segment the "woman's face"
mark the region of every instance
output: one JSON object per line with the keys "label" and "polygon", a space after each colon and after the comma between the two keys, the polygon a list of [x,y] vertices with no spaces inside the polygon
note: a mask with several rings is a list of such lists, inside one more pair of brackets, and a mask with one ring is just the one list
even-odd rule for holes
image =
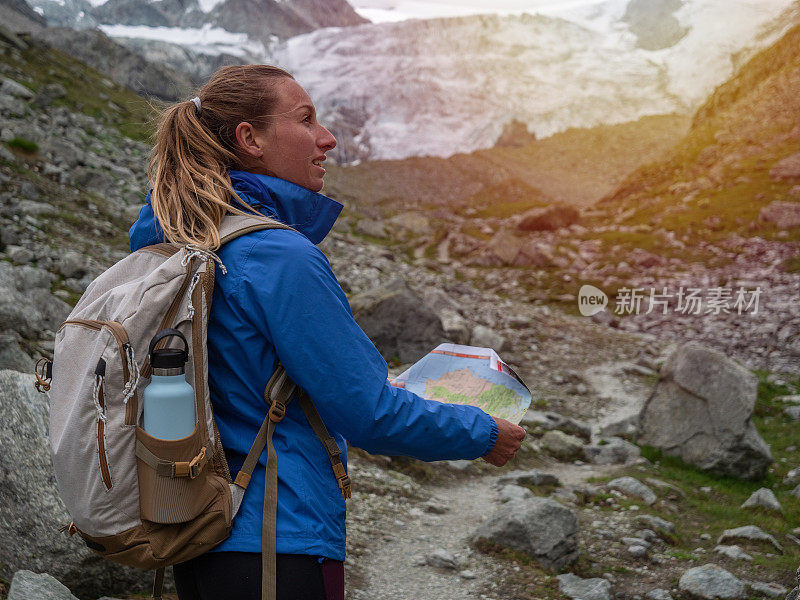
{"label": "woman's face", "polygon": [[318,193],[323,187],[323,178],[326,172],[319,164],[326,159],[326,152],[336,147],[336,140],[332,134],[316,120],[315,108],[307,92],[293,79],[285,78],[275,84],[278,92],[278,100],[274,114],[266,126],[252,132],[253,141],[262,155],[258,156],[248,150],[255,160],[250,170],[290,181]]}

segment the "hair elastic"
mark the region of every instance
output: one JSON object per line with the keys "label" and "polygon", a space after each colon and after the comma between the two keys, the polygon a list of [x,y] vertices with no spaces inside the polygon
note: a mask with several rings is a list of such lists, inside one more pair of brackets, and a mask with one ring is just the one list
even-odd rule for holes
{"label": "hair elastic", "polygon": [[201,115],[201,102],[200,98],[196,96],[190,100],[195,104],[196,108],[197,115]]}

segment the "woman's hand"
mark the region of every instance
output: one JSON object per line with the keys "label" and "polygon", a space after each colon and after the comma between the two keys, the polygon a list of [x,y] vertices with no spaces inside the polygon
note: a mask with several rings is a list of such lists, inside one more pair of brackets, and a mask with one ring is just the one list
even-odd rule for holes
{"label": "woman's hand", "polygon": [[483,457],[485,461],[495,466],[500,467],[506,464],[514,455],[519,448],[526,434],[523,428],[508,421],[500,418],[492,417],[495,421],[498,427],[498,435],[494,447],[488,454]]}

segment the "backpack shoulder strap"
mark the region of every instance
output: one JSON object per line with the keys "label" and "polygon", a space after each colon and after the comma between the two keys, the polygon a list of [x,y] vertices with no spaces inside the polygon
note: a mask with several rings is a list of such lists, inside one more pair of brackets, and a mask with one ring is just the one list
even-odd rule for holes
{"label": "backpack shoulder strap", "polygon": [[221,244],[227,243],[241,236],[254,231],[269,229],[285,229],[294,230],[293,228],[274,219],[267,217],[255,215],[246,215],[228,214],[223,219],[218,230],[221,240]]}

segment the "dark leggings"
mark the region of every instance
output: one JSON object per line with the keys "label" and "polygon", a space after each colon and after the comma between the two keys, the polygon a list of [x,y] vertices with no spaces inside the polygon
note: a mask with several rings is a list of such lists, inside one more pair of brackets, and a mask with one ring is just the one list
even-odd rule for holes
{"label": "dark leggings", "polygon": [[[189,561],[174,565],[174,576],[179,600],[261,600],[261,555],[257,553],[233,552],[209,552]],[[343,563],[327,559],[319,564],[317,557],[302,555],[277,554],[277,600],[344,600],[344,574]]]}

